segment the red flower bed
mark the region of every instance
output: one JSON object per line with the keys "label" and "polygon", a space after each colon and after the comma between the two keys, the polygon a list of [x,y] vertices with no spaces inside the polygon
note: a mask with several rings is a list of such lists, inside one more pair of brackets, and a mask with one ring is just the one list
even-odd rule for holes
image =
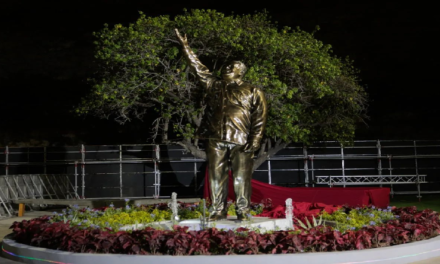
{"label": "red flower bed", "polygon": [[234,231],[221,231],[214,228],[198,231],[190,231],[185,227],[175,226],[175,230],[158,230],[151,228],[129,232],[121,231],[115,233],[106,229],[82,229],[60,222],[50,224],[48,216],[14,223],[11,227],[13,231],[13,237],[17,242],[34,246],[80,253],[107,253],[153,255],[189,255],[248,254],[272,254],[306,252],[336,251],[373,248],[401,244],[425,239],[437,236],[440,232],[440,222],[438,213],[430,210],[417,211],[415,207],[395,209],[395,214],[399,216],[399,220],[390,221],[379,226],[369,226],[357,231],[349,231],[343,234],[328,227],[317,227],[307,230],[285,231],[276,231],[272,233],[260,234],[242,227]]}

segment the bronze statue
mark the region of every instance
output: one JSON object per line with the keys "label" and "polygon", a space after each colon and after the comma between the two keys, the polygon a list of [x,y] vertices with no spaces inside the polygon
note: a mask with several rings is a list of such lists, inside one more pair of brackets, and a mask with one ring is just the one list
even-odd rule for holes
{"label": "bronze statue", "polygon": [[227,215],[228,173],[230,164],[232,171],[236,204],[237,219],[241,221],[250,219],[251,184],[253,161],[253,152],[259,148],[266,122],[267,106],[264,94],[260,89],[242,81],[244,75],[246,71],[246,67],[242,62],[234,61],[222,70],[223,80],[217,79],[209,69],[201,63],[188,44],[186,34],[183,38],[176,28],[176,34],[182,46],[186,58],[190,66],[194,71],[205,88],[207,93],[207,105],[198,137],[206,139],[206,150],[208,161],[208,167],[212,206],[213,211],[209,217],[210,221],[225,219]]}

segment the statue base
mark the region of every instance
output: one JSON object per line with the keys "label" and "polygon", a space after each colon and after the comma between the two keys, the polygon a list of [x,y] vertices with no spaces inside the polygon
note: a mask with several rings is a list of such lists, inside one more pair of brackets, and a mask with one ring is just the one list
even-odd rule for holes
{"label": "statue base", "polygon": [[[216,221],[206,222],[206,228],[210,228],[214,227],[218,229],[229,230],[234,230],[238,228],[243,227],[253,230],[257,230],[261,233],[266,233],[267,231],[284,230],[293,230],[292,222],[286,219],[275,219],[267,217],[253,217],[248,221],[238,221],[236,216],[228,216],[227,219]],[[133,230],[142,229],[148,226],[159,229],[168,230],[173,230],[173,225],[172,221],[164,221],[160,222],[157,222],[145,225],[143,224],[123,226],[120,230]],[[178,222],[177,225],[189,227],[189,230],[201,230],[202,228],[200,219],[190,219]]]}
{"label": "statue base", "polygon": [[[292,230],[293,228],[290,221],[286,219],[272,219],[268,217],[253,217],[248,221],[238,221],[236,216],[228,216],[228,218],[223,220],[210,222],[206,222],[207,229],[208,228],[214,227],[218,229],[233,230],[242,227],[248,228],[252,230],[259,230],[262,234],[268,231],[281,230]],[[192,230],[200,230],[200,219],[192,219],[188,220],[180,221],[179,225],[184,226],[188,226]]]}

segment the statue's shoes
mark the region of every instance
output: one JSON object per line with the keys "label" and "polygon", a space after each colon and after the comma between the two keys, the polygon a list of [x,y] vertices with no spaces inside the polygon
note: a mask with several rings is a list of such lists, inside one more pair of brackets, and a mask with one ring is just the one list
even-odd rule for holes
{"label": "statue's shoes", "polygon": [[242,221],[250,221],[251,219],[251,215],[248,213],[243,213],[241,214],[237,214],[237,220],[241,222]]}
{"label": "statue's shoes", "polygon": [[217,221],[227,219],[227,213],[225,212],[214,212],[208,217],[208,221]]}

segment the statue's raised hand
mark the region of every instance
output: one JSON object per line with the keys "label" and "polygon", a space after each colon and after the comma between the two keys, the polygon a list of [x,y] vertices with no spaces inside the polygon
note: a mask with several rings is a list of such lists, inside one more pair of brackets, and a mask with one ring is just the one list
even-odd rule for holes
{"label": "statue's raised hand", "polygon": [[188,45],[186,34],[183,36],[182,36],[177,28],[175,30],[176,35],[178,38],[181,44],[185,46],[186,45]]}

